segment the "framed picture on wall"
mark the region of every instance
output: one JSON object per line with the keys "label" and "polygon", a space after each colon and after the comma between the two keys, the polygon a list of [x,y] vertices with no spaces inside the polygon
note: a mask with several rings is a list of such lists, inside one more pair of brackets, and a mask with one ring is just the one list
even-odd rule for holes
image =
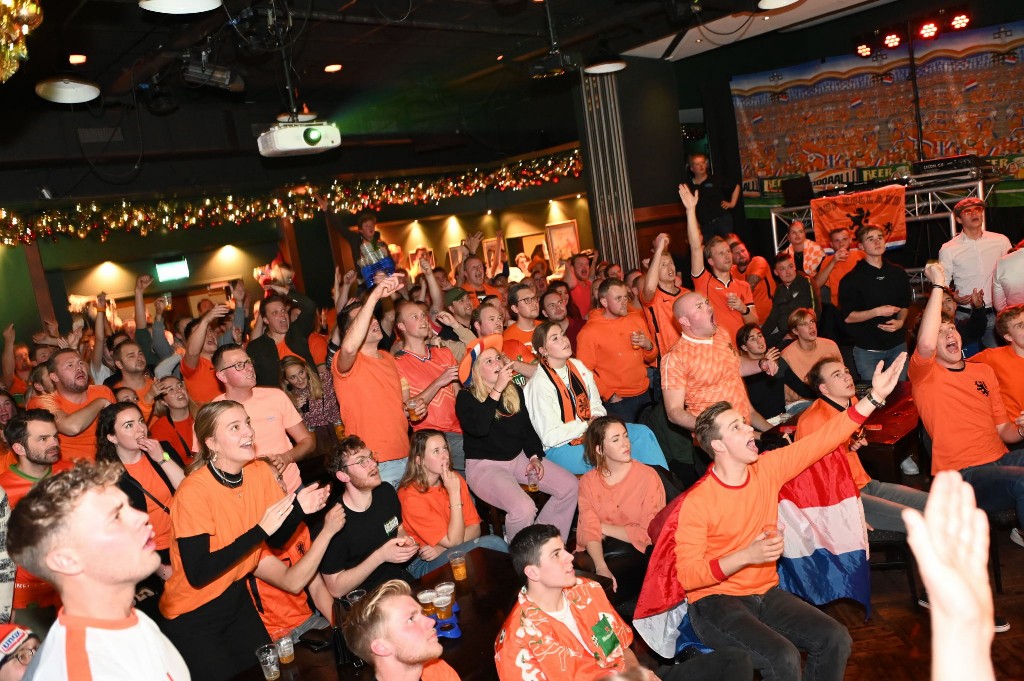
{"label": "framed picture on wall", "polygon": [[448,246],[449,262],[449,271],[453,273],[461,262],[462,255],[461,248],[461,244]]}
{"label": "framed picture on wall", "polygon": [[483,255],[485,266],[485,270],[489,276],[495,276],[491,273],[498,272],[501,268],[498,262],[499,246],[497,238],[489,238],[483,240]]}
{"label": "framed picture on wall", "polygon": [[538,257],[544,260],[548,265],[548,272],[552,272],[552,266],[545,234],[542,233],[527,235],[522,237],[522,251],[530,258],[531,262]]}
{"label": "framed picture on wall", "polygon": [[546,234],[548,251],[552,265],[556,270],[561,261],[567,259],[572,255],[580,252],[579,236],[577,230],[577,224],[575,220],[570,220],[564,222],[554,223],[546,225]]}
{"label": "framed picture on wall", "polygon": [[429,263],[432,270],[435,266],[435,260],[433,250],[421,245],[408,255],[408,271],[413,279],[420,273],[419,264],[420,259],[425,255]]}

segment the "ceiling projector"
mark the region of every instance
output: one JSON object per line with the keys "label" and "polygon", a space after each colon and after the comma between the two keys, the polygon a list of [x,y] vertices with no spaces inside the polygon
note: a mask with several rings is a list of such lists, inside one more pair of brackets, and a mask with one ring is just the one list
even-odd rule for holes
{"label": "ceiling projector", "polygon": [[259,153],[265,157],[282,157],[322,153],[340,145],[341,136],[337,126],[332,123],[314,121],[305,123],[278,123],[259,135],[258,140]]}

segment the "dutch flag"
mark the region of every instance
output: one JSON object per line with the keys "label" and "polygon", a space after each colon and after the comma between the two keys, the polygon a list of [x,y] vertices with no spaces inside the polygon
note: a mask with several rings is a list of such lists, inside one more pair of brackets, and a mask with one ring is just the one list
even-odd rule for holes
{"label": "dutch flag", "polygon": [[763,122],[764,118],[761,114],[756,114],[752,119],[752,123],[754,124],[758,124],[762,122]]}
{"label": "dutch flag", "polygon": [[857,98],[853,99],[850,103],[850,108],[853,109],[857,108],[863,105],[863,101],[862,98]]}
{"label": "dutch flag", "polygon": [[974,89],[979,86],[979,82],[975,79],[971,79],[965,83],[963,90],[966,92]]}
{"label": "dutch flag", "polygon": [[895,79],[891,72],[886,72],[881,79],[883,84],[890,85],[894,83]]}

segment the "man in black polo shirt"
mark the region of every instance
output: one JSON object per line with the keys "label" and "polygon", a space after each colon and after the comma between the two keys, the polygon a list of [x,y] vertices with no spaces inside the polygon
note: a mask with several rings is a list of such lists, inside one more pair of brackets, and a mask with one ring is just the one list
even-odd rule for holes
{"label": "man in black polo shirt", "polygon": [[[906,349],[904,326],[911,298],[909,279],[904,269],[884,259],[886,240],[884,232],[879,226],[867,225],[857,230],[857,238],[866,256],[839,283],[839,306],[849,334],[854,343],[853,354],[857,371],[862,380],[869,379],[878,361],[885,361],[885,368]],[[906,381],[906,367],[899,378]]]}
{"label": "man in black polo shirt", "polygon": [[419,547],[403,528],[400,503],[393,487],[382,483],[374,455],[358,436],[349,436],[340,441],[326,459],[326,470],[345,486],[340,498],[346,513],[346,525],[332,539],[320,564],[320,571],[332,597],[339,598],[356,588],[371,589],[391,579],[413,580],[405,568],[416,555]]}
{"label": "man in black polo shirt", "polygon": [[734,231],[732,216],[729,211],[736,206],[740,191],[739,184],[718,175],[708,175],[708,156],[703,153],[689,154],[689,167],[692,177],[686,183],[690,190],[698,196],[697,217],[705,243],[716,235],[725,238]]}

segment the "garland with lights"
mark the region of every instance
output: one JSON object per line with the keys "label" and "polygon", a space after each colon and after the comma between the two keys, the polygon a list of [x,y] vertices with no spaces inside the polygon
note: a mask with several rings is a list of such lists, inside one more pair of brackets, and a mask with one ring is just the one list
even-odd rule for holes
{"label": "garland with lights", "polygon": [[62,236],[85,238],[94,233],[103,241],[114,231],[144,236],[157,231],[240,225],[272,219],[310,220],[325,204],[333,213],[348,212],[354,214],[364,210],[379,210],[384,206],[428,204],[451,198],[471,196],[485,190],[516,191],[581,176],[583,164],[579,148],[533,159],[509,163],[495,169],[479,169],[425,179],[412,178],[335,181],[324,187],[309,185],[270,197],[228,195],[185,199],[135,201],[123,200],[113,205],[82,201],[71,208],[49,209],[30,218],[21,218],[0,207],[0,245],[31,243],[38,239],[56,240]]}
{"label": "garland with lights", "polygon": [[37,28],[42,23],[43,14],[39,5],[31,0],[4,0],[0,5],[0,83],[5,82],[18,71],[21,61],[28,60],[28,51],[25,39],[33,29]]}

